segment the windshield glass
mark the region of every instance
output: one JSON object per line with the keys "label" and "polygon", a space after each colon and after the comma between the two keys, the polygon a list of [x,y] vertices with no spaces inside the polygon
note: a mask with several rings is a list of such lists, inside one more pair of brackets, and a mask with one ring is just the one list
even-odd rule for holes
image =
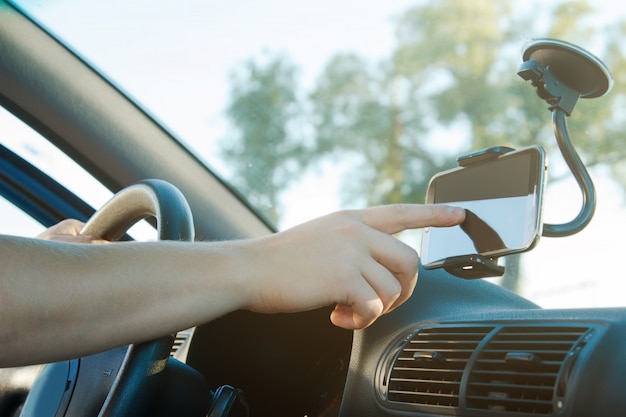
{"label": "windshield glass", "polygon": [[[611,93],[597,100],[581,100],[568,123],[573,139],[595,182],[599,198],[595,218],[583,232],[568,238],[542,238],[532,252],[506,258],[507,275],[494,280],[545,307],[624,305],[615,268],[626,229],[624,200],[626,143],[620,136],[626,122],[617,110],[626,98],[619,74],[626,63],[624,44],[626,13],[616,2],[581,1],[545,2],[422,0],[366,1],[205,1],[167,2],[114,0],[106,1],[63,0],[40,2],[23,0],[16,3],[141,104],[242,195],[280,230],[338,209],[399,202],[424,203],[428,182],[435,173],[457,166],[456,156],[495,145],[519,148],[538,143],[546,149],[550,165],[542,218],[549,223],[569,222],[580,211],[581,195],[558,151],[545,102],[538,99],[532,86],[517,75],[524,43],[535,37],[553,37],[577,44],[599,56],[617,77]],[[421,231],[401,237],[418,249]]]}

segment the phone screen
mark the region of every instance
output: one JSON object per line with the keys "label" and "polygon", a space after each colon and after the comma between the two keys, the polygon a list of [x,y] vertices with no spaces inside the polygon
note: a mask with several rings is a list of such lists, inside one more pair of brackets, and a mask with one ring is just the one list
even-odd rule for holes
{"label": "phone screen", "polygon": [[540,220],[545,168],[545,155],[541,147],[533,146],[441,173],[432,178],[427,195],[427,203],[455,205],[466,209],[466,220],[459,226],[439,228],[431,227],[424,231],[421,254],[422,263],[427,268],[443,267],[446,258],[478,254],[489,257],[496,257],[524,251],[532,248],[538,239],[541,229]]}

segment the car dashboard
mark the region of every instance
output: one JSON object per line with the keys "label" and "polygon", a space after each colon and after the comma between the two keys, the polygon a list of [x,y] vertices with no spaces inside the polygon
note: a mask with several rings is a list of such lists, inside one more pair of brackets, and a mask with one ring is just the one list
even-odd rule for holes
{"label": "car dashboard", "polygon": [[356,332],[341,412],[341,416],[432,416],[439,415],[484,416],[522,416],[533,415],[558,416],[622,415],[626,407],[621,381],[626,373],[626,365],[622,358],[625,346],[626,312],[621,308],[560,310],[542,309],[485,281],[465,281],[442,273],[430,271],[424,273],[410,302],[365,330]]}

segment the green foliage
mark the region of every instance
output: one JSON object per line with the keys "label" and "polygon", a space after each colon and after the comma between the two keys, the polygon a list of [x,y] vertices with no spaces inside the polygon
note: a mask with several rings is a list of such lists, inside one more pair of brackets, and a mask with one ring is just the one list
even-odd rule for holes
{"label": "green foliage", "polygon": [[231,163],[234,173],[231,181],[255,207],[261,208],[267,219],[275,223],[279,217],[278,195],[296,176],[300,164],[294,163],[304,156],[303,144],[296,141],[290,133],[290,126],[300,110],[296,96],[296,68],[281,57],[277,57],[264,64],[259,64],[250,59],[239,71],[232,73],[231,101],[226,112],[235,127],[233,136],[222,143],[222,157]]}
{"label": "green foliage", "polygon": [[331,160],[349,166],[349,183],[343,184],[345,204],[366,205],[399,202],[422,202],[428,181],[434,173],[455,166],[456,155],[490,146],[505,145],[517,148],[533,144],[544,145],[551,159],[559,157],[550,124],[550,114],[545,103],[538,99],[530,84],[516,75],[524,39],[534,36],[559,38],[596,51],[616,75],[615,87],[609,95],[600,99],[580,101],[568,122],[576,146],[587,165],[606,164],[613,169],[616,178],[626,187],[626,171],[621,166],[626,156],[625,116],[619,111],[626,100],[625,83],[626,57],[622,40],[626,34],[626,24],[622,22],[602,26],[594,22],[597,12],[588,1],[577,1],[522,3],[509,0],[435,0],[418,2],[399,17],[395,29],[397,44],[389,59],[373,63],[351,52],[332,56],[311,92],[302,92],[295,79],[295,66],[282,56],[261,64],[250,60],[232,79],[232,100],[227,112],[238,135],[224,143],[224,151],[234,165],[234,177],[253,202],[266,208],[269,218],[277,219],[278,195],[298,175],[319,162]]}
{"label": "green foliage", "polygon": [[[316,146],[314,153],[318,158],[340,154],[353,165],[353,181],[344,188],[344,201],[360,201],[367,205],[400,202],[407,199],[423,200],[423,192],[435,168],[429,152],[416,145],[415,134],[427,131],[418,113],[405,111],[403,95],[408,91],[394,73],[388,69],[371,65],[355,55],[338,55],[328,64],[316,88],[310,96],[313,107],[313,119],[316,135]],[[419,103],[415,103],[414,109],[419,108]]]}

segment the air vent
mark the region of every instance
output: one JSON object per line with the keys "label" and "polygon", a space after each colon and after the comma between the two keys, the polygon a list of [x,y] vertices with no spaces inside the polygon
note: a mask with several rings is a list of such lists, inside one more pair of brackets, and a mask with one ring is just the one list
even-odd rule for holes
{"label": "air vent", "polygon": [[558,411],[555,399],[560,395],[564,395],[563,381],[567,380],[566,375],[560,375],[569,372],[578,352],[584,343],[586,334],[590,333],[590,327],[550,326],[538,325],[536,326],[506,326],[501,328],[489,341],[479,355],[470,375],[467,390],[467,407],[475,409],[526,413],[542,415],[548,415]]}
{"label": "air vent", "polygon": [[470,326],[450,327],[445,326],[421,328],[405,342],[393,363],[387,381],[386,397],[388,402],[407,404],[424,405],[438,407],[459,407],[459,394],[462,376],[470,357],[478,345],[495,326]]}
{"label": "air vent", "polygon": [[188,352],[189,348],[195,329],[196,328],[189,328],[191,329],[184,330],[177,333],[170,352],[170,356],[182,362],[186,362]]}

